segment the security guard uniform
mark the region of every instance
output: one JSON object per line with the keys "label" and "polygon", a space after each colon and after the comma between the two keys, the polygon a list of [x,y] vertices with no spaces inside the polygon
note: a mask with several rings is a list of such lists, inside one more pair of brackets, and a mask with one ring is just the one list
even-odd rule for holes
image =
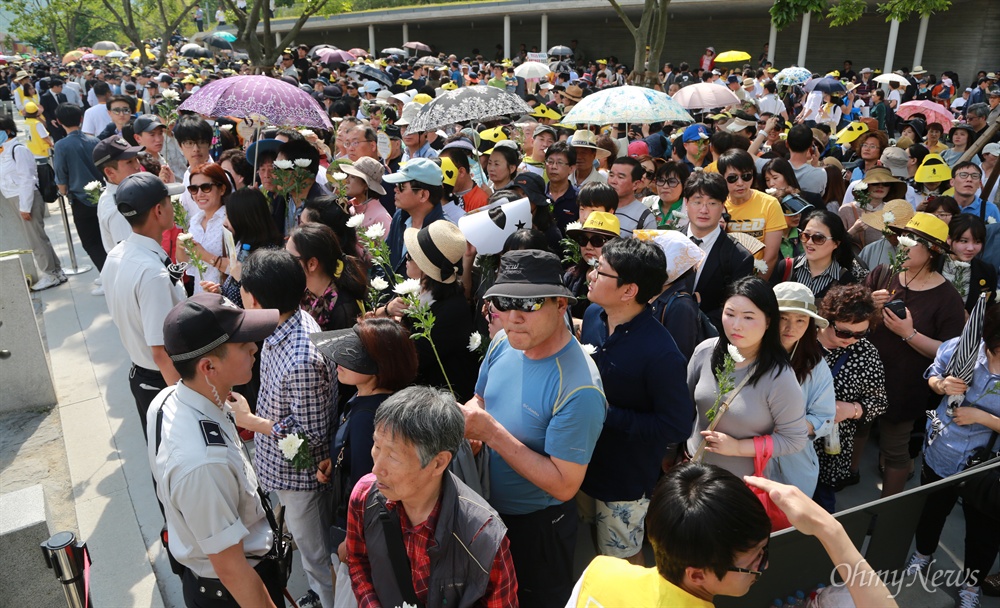
{"label": "security guard uniform", "polygon": [[[186,570],[183,575],[185,603],[190,607],[238,606],[221,584],[208,557],[241,542],[249,563],[257,569],[276,604],[281,607],[284,582],[271,568],[262,568],[262,558],[272,553],[274,535],[258,490],[257,478],[241,441],[227,405],[225,411],[180,381],[176,386],[165,389],[154,400],[147,413],[148,453],[157,493],[166,518],[170,553]],[[263,561],[275,563],[272,558]]]}

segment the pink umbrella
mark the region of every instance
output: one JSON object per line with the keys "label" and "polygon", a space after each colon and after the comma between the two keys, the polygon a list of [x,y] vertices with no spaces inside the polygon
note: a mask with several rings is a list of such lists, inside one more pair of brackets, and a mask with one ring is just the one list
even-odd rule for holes
{"label": "pink umbrella", "polygon": [[355,60],[357,57],[349,52],[336,49],[319,49],[316,53],[323,63],[329,64],[332,63],[347,63]]}
{"label": "pink umbrella", "polygon": [[92,53],[88,53],[83,55],[80,59],[82,61],[95,61],[100,59],[100,57]]}
{"label": "pink umbrella", "polygon": [[347,51],[356,57],[368,57],[369,53],[365,49],[357,48],[353,48]]}
{"label": "pink umbrella", "polygon": [[323,107],[308,93],[298,87],[278,79],[260,75],[247,75],[223,78],[204,85],[179,106],[179,110],[186,110],[213,117],[228,116],[247,118],[255,114],[263,116],[271,126],[309,127],[329,130],[333,127]]}
{"label": "pink umbrella", "polygon": [[687,110],[699,110],[724,107],[741,103],[740,99],[728,88],[714,84],[704,82],[684,87],[672,98]]}
{"label": "pink umbrella", "polygon": [[937,122],[943,125],[946,132],[950,127],[955,118],[940,104],[925,100],[916,100],[903,103],[899,107],[897,111],[897,115],[902,118],[909,118],[915,114],[923,114],[926,118],[928,123]]}

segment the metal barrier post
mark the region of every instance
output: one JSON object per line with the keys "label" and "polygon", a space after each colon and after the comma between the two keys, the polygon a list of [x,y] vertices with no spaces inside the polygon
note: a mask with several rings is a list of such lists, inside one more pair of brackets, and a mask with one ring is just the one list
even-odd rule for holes
{"label": "metal barrier post", "polygon": [[43,555],[49,568],[53,569],[57,578],[62,585],[68,608],[86,608],[94,606],[89,596],[88,577],[85,571],[90,565],[90,556],[85,543],[77,542],[75,535],[71,532],[66,531],[55,534],[41,545]]}
{"label": "metal barrier post", "polygon": [[72,269],[63,269],[63,273],[67,275],[75,275],[85,273],[91,270],[92,267],[88,265],[78,266],[66,206],[66,195],[60,194],[58,199],[66,236],[68,249],[72,266]]}

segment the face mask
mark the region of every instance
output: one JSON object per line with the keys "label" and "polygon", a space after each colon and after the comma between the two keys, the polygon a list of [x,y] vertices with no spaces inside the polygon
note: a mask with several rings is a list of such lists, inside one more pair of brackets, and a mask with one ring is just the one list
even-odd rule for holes
{"label": "face mask", "polygon": [[5,131],[0,131],[0,145],[2,145],[8,140],[9,136],[7,132]]}

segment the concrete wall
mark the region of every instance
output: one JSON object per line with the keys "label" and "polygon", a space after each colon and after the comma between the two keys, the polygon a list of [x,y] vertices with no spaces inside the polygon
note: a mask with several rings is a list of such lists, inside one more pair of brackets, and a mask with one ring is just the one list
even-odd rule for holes
{"label": "concrete wall", "polygon": [[[934,75],[947,68],[959,73],[962,85],[966,86],[980,69],[991,71],[1000,68],[1000,0],[957,0],[948,12],[931,17],[922,65]],[[719,51],[734,49],[747,51],[756,58],[768,38],[770,22],[765,8],[743,11],[714,11],[708,6],[704,11],[678,10],[669,23],[664,61],[697,63],[706,45],[713,45]],[[883,16],[872,9],[858,22],[846,27],[831,28],[826,21],[812,20],[805,66],[820,72],[841,68],[843,59],[852,59],[856,71],[865,66],[882,69],[890,29]],[[588,58],[598,58],[613,54],[631,67],[634,50],[633,38],[609,7],[598,11],[557,11],[549,13],[549,45],[565,44],[576,38]],[[477,48],[485,57],[492,58],[497,44],[503,41],[503,14],[485,11],[480,17],[463,18],[437,24],[409,24],[409,38],[461,56]],[[304,31],[299,37],[307,44],[329,43],[344,49],[368,46],[368,28],[353,26],[324,32]],[[540,43],[540,16],[513,16],[511,20],[512,53],[524,42],[530,48]],[[920,19],[915,18],[901,23],[895,57],[895,67],[911,67]],[[800,30],[799,22],[778,33],[775,61],[777,68],[791,65],[797,60]],[[401,24],[377,22],[375,38],[379,49],[403,44]]]}

